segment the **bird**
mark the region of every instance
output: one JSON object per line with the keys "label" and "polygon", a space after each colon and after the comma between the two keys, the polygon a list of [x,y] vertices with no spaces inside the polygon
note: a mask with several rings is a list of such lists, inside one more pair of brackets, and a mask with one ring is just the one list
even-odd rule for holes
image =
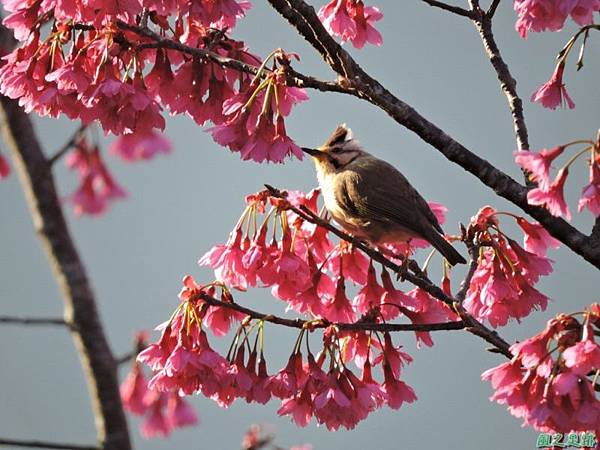
{"label": "bird", "polygon": [[458,263],[465,264],[466,260],[444,237],[444,233],[435,215],[426,201],[410,183],[404,175],[392,165],[368,153],[354,137],[351,129],[344,124],[340,124],[322,146],[315,148],[301,147],[305,153],[311,156],[315,163],[318,180],[326,209],[337,223],[347,232],[359,239],[378,246],[391,243],[408,242],[415,238],[425,239],[453,266]]}

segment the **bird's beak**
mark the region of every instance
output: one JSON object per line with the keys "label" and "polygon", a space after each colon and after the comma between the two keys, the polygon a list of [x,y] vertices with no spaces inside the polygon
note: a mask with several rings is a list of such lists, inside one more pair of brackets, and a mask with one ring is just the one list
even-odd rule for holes
{"label": "bird's beak", "polygon": [[322,151],[317,149],[301,147],[301,150],[307,154],[317,159],[318,159],[326,154]]}

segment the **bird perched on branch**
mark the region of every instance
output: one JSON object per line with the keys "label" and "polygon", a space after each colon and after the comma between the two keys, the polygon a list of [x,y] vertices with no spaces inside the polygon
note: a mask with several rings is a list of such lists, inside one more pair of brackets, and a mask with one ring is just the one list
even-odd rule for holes
{"label": "bird perched on branch", "polygon": [[366,152],[353,137],[352,131],[343,123],[334,132],[324,144],[316,149],[306,148],[301,149],[313,158],[316,166],[317,176],[322,192],[326,208],[337,223],[354,236],[377,245],[389,243],[407,242],[414,238],[421,238],[427,241],[442,254],[451,265],[467,262],[460,254],[443,236],[443,231],[436,217],[425,200],[396,168]]}

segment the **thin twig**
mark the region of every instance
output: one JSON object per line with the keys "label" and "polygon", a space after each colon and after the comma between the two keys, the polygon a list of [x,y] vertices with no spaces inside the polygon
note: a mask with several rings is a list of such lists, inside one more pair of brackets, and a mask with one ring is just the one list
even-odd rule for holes
{"label": "thin twig", "polygon": [[7,445],[16,447],[39,448],[63,450],[101,450],[101,448],[97,446],[75,445],[77,444],[62,443],[45,441],[33,440],[20,440],[12,439],[0,438],[0,445]]}
{"label": "thin twig", "polygon": [[474,18],[472,11],[459,7],[435,0],[421,0],[431,6],[439,8],[446,11],[451,12],[458,15],[469,18]]}
{"label": "thin twig", "polygon": [[74,147],[84,131],[88,126],[82,124],[73,134],[69,140],[58,150],[48,159],[48,164],[51,166],[55,164],[59,160],[73,147]]}
{"label": "thin twig", "polygon": [[30,325],[41,325],[64,326],[68,327],[71,325],[61,318],[34,318],[24,317],[4,316],[0,316],[0,324]]}
{"label": "thin twig", "polygon": [[[325,328],[333,324],[323,319],[316,320],[288,319],[269,314],[261,313],[235,303],[229,302],[223,302],[204,293],[199,293],[196,298],[200,299],[211,306],[222,307],[234,310],[252,317],[253,319],[262,320],[278,325],[294,328],[303,329],[316,329]],[[385,323],[362,322],[350,323],[336,323],[334,324],[339,330],[346,331],[372,331],[389,332],[412,331],[427,331],[458,330],[466,328],[464,321],[451,321],[450,322],[423,324],[407,324]]]}
{"label": "thin twig", "polygon": [[513,125],[516,138],[517,149],[529,149],[528,133],[525,121],[522,100],[518,94],[516,89],[517,83],[512,75],[508,66],[502,56],[494,36],[492,28],[492,20],[493,14],[481,12],[473,21],[474,24],[480,36],[489,59],[497,75],[501,88],[505,95],[507,100],[513,121]]}
{"label": "thin twig", "polygon": [[467,243],[468,248],[470,257],[469,268],[467,273],[465,277],[461,283],[459,290],[455,296],[457,301],[462,304],[466,297],[466,295],[478,266],[479,252],[479,246],[472,243]]}

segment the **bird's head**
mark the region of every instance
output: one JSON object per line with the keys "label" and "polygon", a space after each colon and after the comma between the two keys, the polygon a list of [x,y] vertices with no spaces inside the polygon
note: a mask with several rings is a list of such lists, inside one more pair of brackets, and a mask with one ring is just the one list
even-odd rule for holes
{"label": "bird's head", "polygon": [[323,145],[315,149],[309,148],[302,148],[303,151],[311,156],[315,162],[318,170],[325,173],[336,172],[342,170],[351,163],[359,158],[369,155],[363,149],[357,140],[353,138],[352,130],[345,125],[341,123]]}

